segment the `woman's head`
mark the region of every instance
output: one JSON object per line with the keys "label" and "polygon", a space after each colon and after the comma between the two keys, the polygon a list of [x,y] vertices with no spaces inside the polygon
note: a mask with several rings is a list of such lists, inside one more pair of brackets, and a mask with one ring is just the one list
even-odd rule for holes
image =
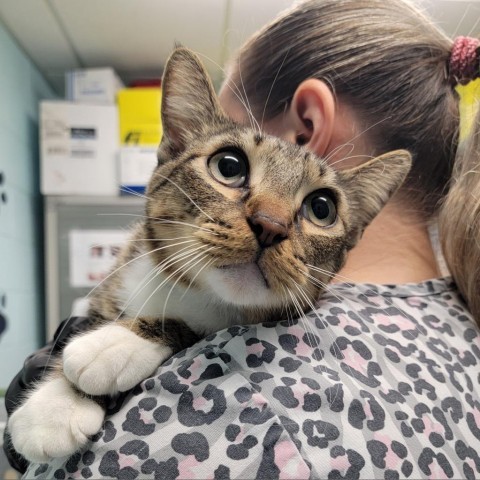
{"label": "woman's head", "polygon": [[416,209],[434,210],[450,176],[456,148],[456,133],[458,126],[457,102],[447,75],[447,64],[452,43],[415,8],[401,0],[310,0],[301,3],[264,28],[244,46],[232,64],[229,87],[241,86],[236,93],[245,97],[258,121],[273,122],[292,107],[298,87],[310,78],[324,81],[335,98],[336,108],[348,109],[347,118],[354,118],[356,127],[351,137],[366,138],[369,146],[366,153],[373,155],[399,148],[408,148],[414,156],[414,166],[405,187]]}

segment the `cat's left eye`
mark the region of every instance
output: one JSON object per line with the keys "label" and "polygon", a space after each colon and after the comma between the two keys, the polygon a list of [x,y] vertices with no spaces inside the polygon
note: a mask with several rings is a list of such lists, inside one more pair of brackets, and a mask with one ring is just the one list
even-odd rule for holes
{"label": "cat's left eye", "polygon": [[316,225],[323,227],[329,227],[335,224],[337,217],[337,212],[333,194],[328,190],[318,190],[311,194],[304,200],[301,211],[302,215]]}
{"label": "cat's left eye", "polygon": [[235,151],[220,151],[208,159],[208,167],[210,172],[215,179],[221,183],[229,187],[236,188],[243,186],[246,180],[248,171],[248,165],[245,156],[239,152]]}

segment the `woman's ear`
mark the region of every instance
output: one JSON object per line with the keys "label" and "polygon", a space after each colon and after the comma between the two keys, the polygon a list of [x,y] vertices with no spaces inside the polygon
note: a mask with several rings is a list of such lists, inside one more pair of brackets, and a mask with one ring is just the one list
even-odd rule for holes
{"label": "woman's ear", "polygon": [[334,130],[335,114],[335,98],[329,86],[322,80],[310,78],[304,81],[298,86],[293,97],[288,114],[296,132],[296,143],[300,145],[305,145],[312,151],[318,155],[324,155],[332,139],[332,134]]}

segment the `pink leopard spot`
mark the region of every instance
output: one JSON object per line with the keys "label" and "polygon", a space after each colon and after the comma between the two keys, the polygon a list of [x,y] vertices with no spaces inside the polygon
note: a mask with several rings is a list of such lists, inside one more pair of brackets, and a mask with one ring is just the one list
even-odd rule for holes
{"label": "pink leopard spot", "polygon": [[275,456],[275,462],[280,470],[279,478],[282,480],[302,478],[309,478],[310,472],[307,466],[299,454],[297,449],[291,441],[283,441],[276,444],[274,448]]}

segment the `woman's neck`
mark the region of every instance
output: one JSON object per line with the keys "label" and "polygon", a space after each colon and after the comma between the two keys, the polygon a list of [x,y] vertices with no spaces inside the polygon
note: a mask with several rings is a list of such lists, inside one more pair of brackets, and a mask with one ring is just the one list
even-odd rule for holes
{"label": "woman's neck", "polygon": [[395,203],[390,202],[366,229],[362,238],[355,248],[349,253],[346,263],[333,282],[344,282],[386,284],[416,283],[432,278],[438,277],[439,273],[430,240],[426,223],[423,215],[409,211],[408,206],[402,207]]}

